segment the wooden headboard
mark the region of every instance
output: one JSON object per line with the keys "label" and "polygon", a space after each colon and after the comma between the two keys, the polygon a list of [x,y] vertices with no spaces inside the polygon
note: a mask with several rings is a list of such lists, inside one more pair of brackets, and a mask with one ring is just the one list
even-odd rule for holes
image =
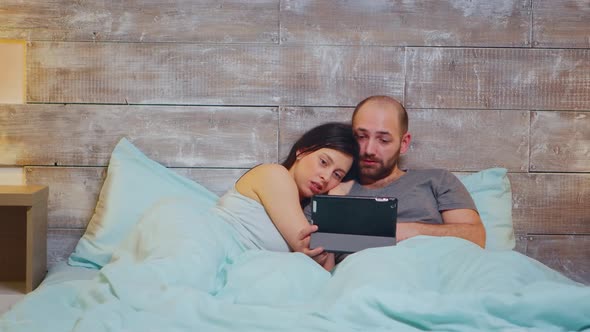
{"label": "wooden headboard", "polygon": [[114,144],[124,135],[150,157],[222,194],[246,169],[259,163],[280,161],[295,138],[309,128],[324,121],[349,121],[353,106],[368,95],[385,94],[399,98],[408,107],[413,143],[402,164],[414,168],[437,167],[457,172],[472,172],[495,166],[508,168],[513,191],[513,211],[518,250],[579,281],[590,283],[590,40],[588,36],[588,0],[416,1],[384,1],[360,2],[273,0],[247,1],[204,1],[139,4],[127,0],[110,8],[91,3],[3,0],[0,38],[27,40],[27,105],[0,105],[0,166],[24,167],[27,183],[49,185],[49,265],[66,258],[80,237],[93,212]]}

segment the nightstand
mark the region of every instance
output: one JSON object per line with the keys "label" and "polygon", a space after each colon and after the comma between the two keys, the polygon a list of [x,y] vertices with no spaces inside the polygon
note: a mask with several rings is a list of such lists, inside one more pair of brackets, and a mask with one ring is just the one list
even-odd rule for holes
{"label": "nightstand", "polygon": [[44,186],[33,185],[11,186],[0,186],[0,293],[10,294],[27,293],[35,289],[45,276],[47,267],[47,208],[48,188]]}

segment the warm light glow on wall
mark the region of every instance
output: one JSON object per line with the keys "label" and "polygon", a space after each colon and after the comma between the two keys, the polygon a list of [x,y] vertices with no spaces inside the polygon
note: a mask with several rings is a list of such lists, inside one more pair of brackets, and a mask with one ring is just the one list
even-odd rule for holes
{"label": "warm light glow on wall", "polygon": [[[0,39],[0,104],[24,104],[26,101],[26,42],[19,40],[4,40]],[[20,185],[25,183],[23,171],[22,167],[0,167],[0,185]],[[0,132],[0,164],[5,164],[7,156],[6,146],[9,144],[5,137],[5,133]],[[11,160],[7,165],[14,164]],[[10,159],[10,152],[7,157]]]}
{"label": "warm light glow on wall", "polygon": [[0,103],[17,104],[22,104],[26,102],[26,69],[25,65],[26,59],[26,42],[19,40],[0,40]]}

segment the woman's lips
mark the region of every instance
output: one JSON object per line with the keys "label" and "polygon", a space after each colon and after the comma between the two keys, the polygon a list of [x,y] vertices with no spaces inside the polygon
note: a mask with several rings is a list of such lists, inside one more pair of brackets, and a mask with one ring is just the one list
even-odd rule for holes
{"label": "woman's lips", "polygon": [[313,193],[316,194],[320,194],[322,191],[323,187],[321,185],[317,183],[312,181],[311,184],[310,188]]}

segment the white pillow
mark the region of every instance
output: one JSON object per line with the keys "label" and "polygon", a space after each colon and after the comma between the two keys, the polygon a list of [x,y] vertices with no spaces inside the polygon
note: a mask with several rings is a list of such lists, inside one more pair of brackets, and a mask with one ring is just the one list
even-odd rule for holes
{"label": "white pillow", "polygon": [[68,262],[70,265],[94,268],[100,268],[109,262],[114,249],[124,240],[145,211],[153,204],[163,198],[174,197],[181,197],[192,200],[196,206],[209,207],[214,205],[219,197],[196,182],[179,175],[147,157],[127,140],[123,138],[118,143],[112,153],[108,168],[107,176],[102,187],[94,213],[88,225],[85,233],[78,243]]}
{"label": "white pillow", "polygon": [[515,246],[515,240],[512,217],[512,198],[510,182],[507,176],[507,170],[504,168],[491,168],[472,174],[464,176],[459,176],[459,178],[471,195],[475,203],[485,228],[486,232],[486,249],[497,250],[512,250]]}

